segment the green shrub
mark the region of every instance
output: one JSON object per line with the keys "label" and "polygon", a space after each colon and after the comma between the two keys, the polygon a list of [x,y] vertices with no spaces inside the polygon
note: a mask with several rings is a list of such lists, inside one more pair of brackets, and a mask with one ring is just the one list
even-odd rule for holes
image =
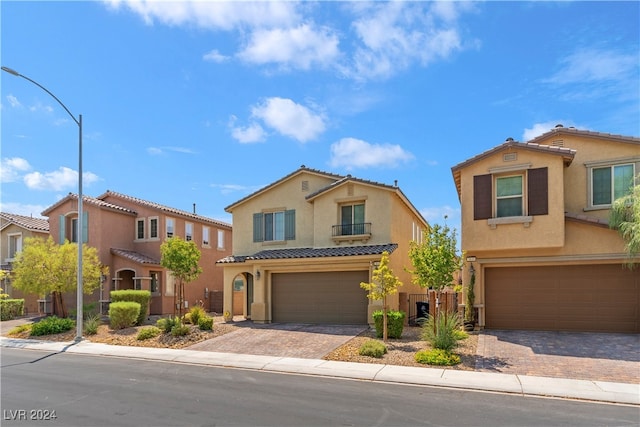
{"label": "green shrub", "polygon": [[422,326],[422,338],[430,343],[433,348],[449,351],[453,349],[457,344],[459,334],[461,325],[460,318],[456,312],[446,312],[441,314],[436,318],[430,315],[428,319]]}
{"label": "green shrub", "polygon": [[[405,312],[393,310],[388,310],[387,315],[387,332],[388,338],[393,338],[397,339],[401,338],[404,326]],[[372,313],[375,325],[377,338],[383,338],[383,310],[377,310]]]}
{"label": "green shrub", "polygon": [[450,352],[446,350],[440,349],[434,349],[430,350],[422,350],[416,353],[415,358],[416,362],[424,364],[443,366],[450,366],[459,364],[461,360],[459,356]]}
{"label": "green shrub", "polygon": [[170,333],[174,326],[179,325],[181,324],[180,319],[177,317],[170,316],[172,317],[158,319],[156,323],[156,326],[164,333]]}
{"label": "green shrub", "polygon": [[162,330],[159,328],[155,326],[150,326],[142,328],[139,332],[137,336],[137,340],[141,340],[140,341],[149,339],[157,336],[161,334]]}
{"label": "green shrub", "polygon": [[205,316],[198,319],[198,325],[200,330],[213,330],[213,321],[214,321],[213,317]]}
{"label": "green shrub", "polygon": [[75,327],[75,323],[72,319],[66,318],[59,318],[56,316],[50,316],[39,321],[31,325],[31,329],[30,336],[39,336],[56,334],[69,331]]}
{"label": "green shrub", "polygon": [[7,320],[11,320],[19,316],[23,315],[24,311],[24,299],[0,299],[0,320],[4,321]]}
{"label": "green shrub", "polygon": [[377,358],[381,358],[385,354],[387,353],[387,348],[382,342],[374,340],[370,340],[361,345],[359,350],[359,354],[363,356],[368,356]]}
{"label": "green shrub", "polygon": [[32,324],[24,324],[15,327],[8,331],[7,335],[9,336],[21,334],[21,333],[30,331],[31,329]]}
{"label": "green shrub", "polygon": [[191,314],[189,313],[187,313],[183,316],[182,321],[183,323],[188,324],[192,324]]}
{"label": "green shrub", "polygon": [[84,332],[88,335],[93,335],[97,334],[98,330],[99,327],[102,322],[101,321],[101,316],[96,313],[91,315],[85,320],[84,325]]}
{"label": "green shrub", "polygon": [[112,302],[109,307],[110,328],[115,329],[122,329],[134,326],[136,324],[141,308],[139,303],[130,301],[120,301],[118,302]]}
{"label": "green shrub", "polygon": [[110,291],[110,297],[112,302],[120,302],[124,301],[135,302],[140,305],[140,311],[136,320],[136,325],[142,325],[147,317],[148,316],[149,306],[151,295],[150,291],[144,290],[120,290],[116,291]]}
{"label": "green shrub", "polygon": [[189,314],[191,322],[194,325],[199,325],[199,320],[207,316],[207,312],[204,309],[204,308],[198,305],[194,305],[190,310],[188,314]]}
{"label": "green shrub", "polygon": [[174,336],[184,336],[189,334],[191,330],[189,326],[188,325],[176,324],[171,330],[171,334]]}

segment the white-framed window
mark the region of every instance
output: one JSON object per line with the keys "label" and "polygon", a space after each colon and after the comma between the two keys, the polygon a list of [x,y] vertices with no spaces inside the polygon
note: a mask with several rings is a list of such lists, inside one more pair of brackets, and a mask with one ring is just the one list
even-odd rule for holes
{"label": "white-framed window", "polygon": [[166,238],[170,238],[174,236],[175,230],[175,220],[172,218],[167,218],[165,219],[166,231]]}
{"label": "white-framed window", "polygon": [[283,242],[289,240],[295,240],[295,210],[274,210],[260,213],[255,213],[253,217],[253,242]]}
{"label": "white-framed window", "polygon": [[340,220],[340,231],[339,235],[357,235],[365,233],[365,206],[364,202],[359,202],[357,203],[347,204],[340,206],[341,219]]}
{"label": "white-framed window", "polygon": [[152,239],[158,239],[159,237],[159,218],[157,217],[150,217],[149,220],[149,238]]}
{"label": "white-framed window", "polygon": [[193,239],[193,224],[188,222],[186,222],[185,225],[185,240],[188,241],[192,241]]}
{"label": "white-framed window", "polygon": [[16,256],[16,254],[22,251],[22,233],[16,233],[14,234],[8,234],[8,259],[13,260]]}
{"label": "white-framed window", "polygon": [[523,189],[524,183],[524,175],[511,175],[511,176],[496,177],[496,209],[495,207],[496,217],[514,217],[523,215],[524,205]]}
{"label": "white-framed window", "polygon": [[279,211],[277,212],[270,212],[264,214],[264,241],[284,241],[284,211]]}
{"label": "white-framed window", "polygon": [[205,246],[209,247],[210,245],[210,227],[206,226],[203,226],[202,229],[202,245]]}
{"label": "white-framed window", "polygon": [[145,218],[137,218],[136,221],[136,240],[143,240],[145,237]]}
{"label": "white-framed window", "polygon": [[634,184],[635,166],[633,163],[622,164],[603,166],[599,166],[591,168],[591,182],[590,201],[591,206],[601,206],[605,207],[609,206],[617,199],[630,193]]}
{"label": "white-framed window", "polygon": [[224,230],[217,229],[217,249],[221,249],[221,250],[225,248],[225,234]]}

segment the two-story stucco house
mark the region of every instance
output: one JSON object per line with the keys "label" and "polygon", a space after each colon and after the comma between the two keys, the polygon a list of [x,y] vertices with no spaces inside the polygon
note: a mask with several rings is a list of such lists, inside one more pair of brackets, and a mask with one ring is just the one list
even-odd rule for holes
{"label": "two-story stucco house", "polygon": [[[215,261],[221,257],[231,254],[232,228],[229,224],[196,214],[110,191],[96,198],[83,196],[83,224],[82,241],[88,245],[97,248],[101,263],[109,268],[109,274],[103,278],[102,287],[93,295],[85,297],[85,303],[100,303],[101,310],[105,310],[112,290],[139,289],[151,291],[150,314],[169,314],[174,312],[176,291],[173,276],[160,265],[161,255],[160,246],[165,239],[175,236],[195,242],[201,253],[200,265],[203,271],[198,278],[185,286],[185,301],[187,308],[201,301],[206,310],[222,312],[222,270],[215,267]],[[68,240],[72,242],[78,242],[77,229],[77,194],[70,194],[41,213],[49,218],[50,233],[58,243]],[[72,295],[68,295],[64,302],[70,307],[76,306]]]}
{"label": "two-story stucco house", "polygon": [[[37,237],[45,239],[49,236],[49,224],[47,219],[1,212],[0,215],[0,257],[2,270],[11,271],[13,262],[17,253],[21,252],[25,239],[32,237]],[[50,307],[47,307],[43,299],[41,307],[38,301],[40,296],[33,294],[25,294],[19,290],[15,289],[11,286],[11,280],[9,276],[0,285],[1,288],[13,298],[24,298],[25,302],[24,308],[27,314],[31,314],[41,312],[48,312]]]}
{"label": "two-story stucco house", "polygon": [[469,283],[471,266],[475,271],[475,306],[479,314],[479,324],[488,328],[587,331],[640,332],[640,268],[632,270],[622,265],[629,261],[622,238],[607,225],[612,201],[629,191],[640,171],[640,138],[566,128],[559,125],[550,131],[526,143],[519,143],[509,138],[506,142],[452,167],[453,177],[461,203],[462,215],[461,244],[467,256],[467,267],[464,272],[465,283]]}
{"label": "two-story stucco house", "polygon": [[365,324],[371,321],[371,313],[380,307],[380,301],[370,302],[359,283],[370,282],[373,269],[384,251],[390,252],[390,266],[403,283],[398,294],[388,298],[389,307],[407,310],[406,294],[426,292],[411,283],[411,277],[404,268],[412,266],[408,257],[409,241],[420,239],[428,224],[396,184],[388,185],[303,167],[227,207],[226,211],[232,214],[234,227],[233,255],[217,261],[224,269],[224,309],[230,313],[242,314],[256,322],[286,322],[344,324]]}

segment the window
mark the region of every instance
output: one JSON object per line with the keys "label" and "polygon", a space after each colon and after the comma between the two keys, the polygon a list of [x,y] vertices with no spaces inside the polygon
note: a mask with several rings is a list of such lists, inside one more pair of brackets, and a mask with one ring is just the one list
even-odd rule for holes
{"label": "window", "polygon": [[210,244],[210,228],[206,226],[203,226],[202,231],[202,236],[203,234],[202,241],[202,245],[205,246],[209,246]]}
{"label": "window", "polygon": [[190,241],[193,240],[193,225],[194,224],[186,222],[188,223],[185,223],[185,239],[186,241]]}
{"label": "window", "polygon": [[136,220],[136,240],[141,240],[145,238],[145,219],[143,218],[139,218],[137,219]]}
{"label": "window", "polygon": [[593,206],[606,205],[610,205],[618,198],[630,193],[632,187],[634,182],[634,164],[623,164],[614,166],[600,167],[595,167],[591,170],[592,174],[592,185],[591,200]]}
{"label": "window", "polygon": [[9,246],[8,251],[9,259],[14,259],[17,253],[22,251],[22,234],[9,234],[8,237],[8,244]]}
{"label": "window", "polygon": [[358,203],[360,204],[346,205],[341,206],[341,231],[340,235],[344,235],[365,234],[365,207],[364,203]]}
{"label": "window", "polygon": [[161,273],[157,271],[151,271],[150,274],[151,279],[150,288],[150,292],[156,294],[160,293],[160,288],[161,290],[160,283]]}
{"label": "window", "polygon": [[154,217],[149,219],[149,238],[152,239],[156,239],[159,237],[158,224],[158,217]]}
{"label": "window", "polygon": [[254,214],[254,242],[283,241],[295,239],[295,210],[278,211],[259,213]]}
{"label": "window", "polygon": [[224,249],[225,247],[225,234],[224,230],[217,230],[217,248],[220,249]]}
{"label": "window", "polygon": [[496,217],[502,217],[523,216],[523,175],[518,175],[516,176],[500,177],[496,178]]}
{"label": "window", "polygon": [[[77,219],[77,215],[71,216],[59,215],[59,243],[63,244],[65,240],[72,242],[77,243],[78,239]],[[85,211],[83,212],[82,233],[82,239],[83,243],[88,243],[88,223],[89,213]]]}
{"label": "window", "polygon": [[79,242],[78,241],[78,223],[77,216],[76,218],[72,218],[70,221],[70,242],[75,243]]}
{"label": "window", "polygon": [[137,290],[142,290],[142,278],[138,277],[134,277],[133,279],[134,283],[134,289]]}
{"label": "window", "polygon": [[170,238],[174,236],[174,230],[175,222],[173,218],[166,218],[166,238]]}

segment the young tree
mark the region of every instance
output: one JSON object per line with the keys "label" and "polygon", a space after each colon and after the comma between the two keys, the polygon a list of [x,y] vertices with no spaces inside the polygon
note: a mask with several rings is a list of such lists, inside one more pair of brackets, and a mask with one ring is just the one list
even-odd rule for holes
{"label": "young tree", "polygon": [[[17,254],[13,270],[14,286],[24,292],[42,295],[53,293],[60,309],[62,318],[67,316],[67,312],[64,302],[63,293],[77,290],[77,244],[66,241],[61,245],[56,244],[51,236],[46,240],[39,238],[26,238],[23,250]],[[90,294],[99,287],[101,274],[104,270],[98,257],[97,249],[84,245],[83,250],[82,288],[84,294]]]}
{"label": "young tree", "polygon": [[[202,271],[199,262],[201,254],[196,245],[193,241],[186,241],[176,236],[168,239],[163,242],[161,246],[161,266],[171,271],[173,275],[178,281],[178,303],[178,316],[182,318],[182,311],[184,304],[184,285],[196,279]],[[176,307],[175,300],[176,297],[174,293],[174,316]]]}
{"label": "young tree", "polygon": [[451,230],[447,225],[435,224],[424,231],[422,244],[415,241],[410,242],[409,256],[414,269],[408,271],[413,274],[412,282],[424,288],[434,289],[437,293],[436,302],[436,318],[439,314],[439,305],[441,294],[445,287],[451,285],[454,279],[454,273],[462,268],[462,256],[457,253],[457,246],[456,229]]}
{"label": "young tree", "polygon": [[630,193],[622,197],[615,200],[610,211],[609,224],[610,227],[616,229],[625,242],[627,253],[631,259],[640,253],[640,184],[632,188]]}
{"label": "young tree", "polygon": [[387,315],[388,307],[386,297],[397,293],[399,286],[402,286],[402,283],[389,267],[389,252],[383,251],[379,266],[373,270],[371,283],[360,282],[360,287],[364,289],[368,292],[367,297],[372,300],[383,300],[383,341],[387,341],[388,336],[387,325],[388,324]]}

